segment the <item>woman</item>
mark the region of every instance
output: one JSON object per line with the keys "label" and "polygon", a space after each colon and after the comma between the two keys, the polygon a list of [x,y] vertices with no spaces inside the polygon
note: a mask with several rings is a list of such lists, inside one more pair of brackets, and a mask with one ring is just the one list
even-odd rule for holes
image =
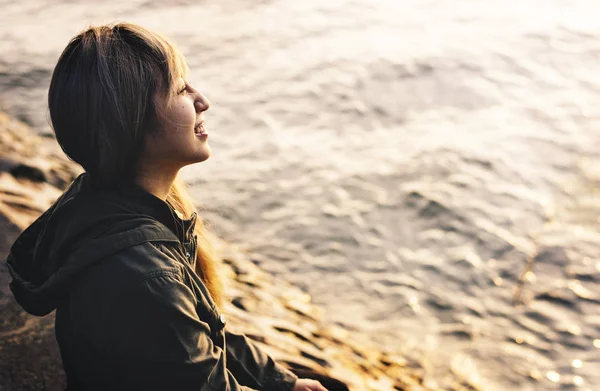
{"label": "woman", "polygon": [[52,76],[48,99],[51,124],[62,150],[85,169],[51,208],[22,233],[13,246],[7,262],[12,276],[11,288],[18,302],[30,313],[41,316],[56,309],[56,335],[67,377],[68,390],[326,390],[318,381],[300,378],[276,362],[243,335],[227,331],[222,313],[223,290],[207,234],[177,176],[182,167],[208,159],[211,153],[203,114],[209,107],[209,101],[187,81],[188,70],[184,58],[166,38],[134,24],[121,23],[88,28],[70,41],[60,57]]}

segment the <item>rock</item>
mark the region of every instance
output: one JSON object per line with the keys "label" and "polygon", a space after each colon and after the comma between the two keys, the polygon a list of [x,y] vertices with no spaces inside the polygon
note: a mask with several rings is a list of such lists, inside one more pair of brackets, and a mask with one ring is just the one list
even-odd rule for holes
{"label": "rock", "polygon": [[45,173],[40,169],[36,167],[29,166],[25,164],[18,164],[9,171],[15,178],[19,178],[28,179],[35,182],[46,182],[47,180]]}
{"label": "rock", "polygon": [[7,157],[2,156],[1,158],[0,156],[0,172],[9,172],[19,164],[16,160],[11,159]]}

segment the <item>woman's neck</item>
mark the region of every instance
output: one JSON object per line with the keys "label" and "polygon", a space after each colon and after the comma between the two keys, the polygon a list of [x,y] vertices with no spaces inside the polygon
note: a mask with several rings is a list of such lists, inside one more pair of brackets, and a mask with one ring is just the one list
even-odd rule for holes
{"label": "woman's neck", "polygon": [[177,175],[179,170],[161,170],[156,167],[148,167],[144,169],[138,169],[134,181],[140,186],[150,193],[163,200],[166,200],[170,190]]}

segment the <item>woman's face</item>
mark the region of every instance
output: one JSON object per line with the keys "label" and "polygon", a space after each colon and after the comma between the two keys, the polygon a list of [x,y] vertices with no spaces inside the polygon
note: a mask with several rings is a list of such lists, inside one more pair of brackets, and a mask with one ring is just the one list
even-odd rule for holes
{"label": "woman's face", "polygon": [[184,80],[180,78],[176,96],[168,102],[163,98],[156,98],[155,101],[157,106],[159,129],[147,138],[142,155],[143,160],[151,162],[153,165],[158,164],[163,168],[167,168],[177,170],[186,165],[204,161],[209,158],[211,151],[208,141],[208,134],[205,129],[203,112],[209,109],[210,104],[206,97]]}

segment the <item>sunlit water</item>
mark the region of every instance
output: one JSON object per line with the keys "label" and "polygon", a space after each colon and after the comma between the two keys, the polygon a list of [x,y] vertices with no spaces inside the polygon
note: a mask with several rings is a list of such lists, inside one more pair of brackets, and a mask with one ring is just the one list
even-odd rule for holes
{"label": "sunlit water", "polygon": [[76,2],[38,1],[0,2],[0,107],[47,133],[45,102],[50,73],[67,40],[87,24],[121,20],[137,22],[170,35],[188,57],[192,81],[213,103],[205,118],[214,155],[206,162],[184,170],[196,197],[207,207],[203,214],[221,235],[251,251],[262,267],[307,289],[331,320],[368,332],[381,345],[424,360],[429,381],[444,385],[449,370],[486,390],[600,390],[600,3],[596,1],[441,1],[313,1],[170,1],[107,1],[94,7]]}

